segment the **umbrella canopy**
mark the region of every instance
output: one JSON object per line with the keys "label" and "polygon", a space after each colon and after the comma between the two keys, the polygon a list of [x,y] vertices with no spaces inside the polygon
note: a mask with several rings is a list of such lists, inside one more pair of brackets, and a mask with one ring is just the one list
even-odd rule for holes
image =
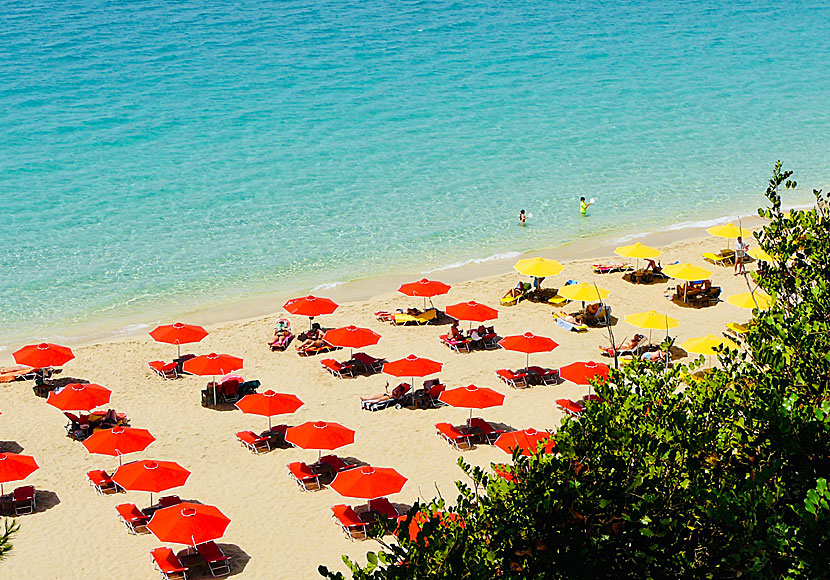
{"label": "umbrella canopy", "polygon": [[156,439],[148,430],[144,429],[118,426],[110,429],[97,431],[82,443],[89,453],[121,457],[126,454],[145,450]]}
{"label": "umbrella canopy", "polygon": [[686,281],[708,280],[713,273],[709,270],[687,263],[680,264],[670,265],[663,268],[663,272],[669,277]]}
{"label": "umbrella canopy", "polygon": [[110,401],[111,391],[105,387],[95,384],[70,383],[59,391],[53,391],[49,393],[47,403],[63,411],[88,411],[106,404]]}
{"label": "umbrella canopy", "polygon": [[710,234],[710,235],[729,239],[736,238],[739,236],[744,237],[751,237],[754,233],[750,230],[739,227],[731,223],[709,227],[706,231]]}
{"label": "umbrella canopy", "polygon": [[610,369],[607,364],[590,361],[586,362],[576,362],[566,366],[561,367],[559,371],[561,378],[579,385],[589,385],[591,380],[597,378],[607,380],[609,375]]}
{"label": "umbrella canopy", "polygon": [[611,291],[597,287],[592,284],[584,283],[566,285],[559,289],[558,294],[561,296],[570,300],[586,302],[590,301],[592,302],[607,299]]}
{"label": "umbrella canopy", "polygon": [[70,348],[50,343],[42,343],[35,345],[27,345],[12,354],[18,364],[26,365],[36,369],[61,366],[74,358],[74,354]]}
{"label": "umbrella canopy", "polygon": [[514,449],[518,448],[521,455],[530,456],[538,451],[540,443],[544,442],[543,453],[552,453],[555,444],[552,434],[546,431],[538,431],[531,428],[523,430],[504,433],[496,440],[495,445],[507,453],[512,454]]}
{"label": "umbrella canopy", "polygon": [[0,494],[2,494],[2,484],[6,482],[18,481],[24,479],[40,467],[32,456],[22,455],[12,453],[4,452],[0,454]]}
{"label": "umbrella canopy", "polygon": [[773,302],[771,297],[765,293],[757,292],[747,292],[730,296],[727,298],[727,302],[740,308],[751,309],[757,308],[763,310],[768,309]]}
{"label": "umbrella canopy", "polygon": [[[457,513],[438,511],[430,513],[418,512],[412,517],[408,529],[410,540],[416,542],[419,534],[426,523],[432,520],[438,520],[439,524],[446,527],[457,521],[460,527],[464,528],[464,521],[460,520]],[[425,537],[423,540],[426,546],[427,541]]]}
{"label": "umbrella canopy", "polygon": [[688,352],[697,354],[701,354],[709,356],[716,354],[714,348],[723,346],[728,348],[737,349],[738,345],[733,341],[724,337],[717,337],[710,334],[703,337],[693,338],[684,342],[679,346]]}
{"label": "umbrella canopy", "polygon": [[513,267],[520,273],[525,275],[537,277],[544,277],[555,276],[563,272],[564,266],[556,260],[538,257],[519,260]]}
{"label": "umbrella canopy", "polygon": [[349,348],[362,348],[374,345],[379,342],[381,335],[370,329],[352,325],[327,331],[324,336],[325,341],[334,346]]}
{"label": "umbrella canopy", "polygon": [[760,261],[770,262],[770,263],[775,261],[773,257],[760,247],[754,247],[747,251],[747,254],[753,258]]}
{"label": "umbrella canopy", "polygon": [[292,413],[304,404],[299,398],[292,394],[284,394],[276,393],[272,390],[266,390],[265,392],[248,394],[235,404],[244,413],[265,416],[269,418],[269,432],[271,429],[271,417],[282,414]]}
{"label": "umbrella canopy", "polygon": [[364,466],[339,472],[329,486],[343,496],[366,499],[370,500],[400,492],[407,479],[394,469],[368,466]]}
{"label": "umbrella canopy", "polygon": [[191,472],[172,461],[141,460],[128,463],[119,467],[111,477],[115,482],[126,490],[135,491],[144,491],[156,493],[184,485]]}
{"label": "umbrella canopy", "polygon": [[307,316],[311,318],[322,315],[331,314],[340,306],[333,301],[326,298],[321,298],[309,295],[309,296],[288,300],[284,305],[284,309],[293,314],[298,315]]}
{"label": "umbrella canopy", "polygon": [[470,301],[448,306],[445,309],[446,314],[458,320],[478,322],[482,322],[498,318],[498,310],[474,301]]}
{"label": "umbrella canopy", "polygon": [[451,286],[442,282],[429,280],[425,278],[415,282],[407,283],[401,285],[398,291],[406,295],[416,297],[426,297],[430,298],[439,295],[446,294],[451,288]]}
{"label": "umbrella canopy", "polygon": [[439,396],[439,400],[451,406],[456,407],[481,409],[503,405],[505,395],[489,388],[472,385],[465,386],[443,391]]}
{"label": "umbrella canopy", "polygon": [[296,446],[304,449],[331,450],[354,443],[355,431],[337,423],[318,421],[316,422],[308,422],[298,426],[288,428],[285,435],[285,440]]}
{"label": "umbrella canopy", "polygon": [[546,337],[536,336],[529,332],[522,335],[514,335],[503,338],[499,341],[499,345],[504,349],[518,352],[522,352],[526,354],[526,366],[529,366],[529,353],[549,352],[558,347],[558,343],[551,339]]}
{"label": "umbrella canopy", "polygon": [[192,325],[178,322],[173,324],[159,326],[149,333],[152,338],[156,341],[165,343],[178,345],[199,342],[207,336],[208,332],[202,327],[197,325]]}
{"label": "umbrella canopy", "polygon": [[405,358],[390,362],[385,363],[383,367],[383,372],[392,376],[399,377],[423,377],[437,373],[442,370],[443,364],[438,362],[411,354]]}
{"label": "umbrella canopy", "polygon": [[620,246],[615,249],[615,253],[623,257],[639,259],[646,259],[658,257],[662,255],[662,251],[638,242],[632,245]]}
{"label": "umbrella canopy", "polygon": [[183,544],[193,546],[222,537],[231,520],[214,506],[184,502],[179,504],[156,510],[146,527],[159,541]]}
{"label": "umbrella canopy", "polygon": [[630,324],[639,328],[647,329],[650,331],[649,336],[649,343],[651,343],[651,332],[654,330],[661,330],[665,329],[668,335],[668,329],[679,327],[679,321],[666,315],[660,314],[653,310],[645,312],[625,315],[625,321]]}
{"label": "umbrella canopy", "polygon": [[223,375],[242,368],[244,359],[225,354],[211,353],[195,357],[184,362],[183,366],[183,370],[196,375],[205,376],[212,376]]}

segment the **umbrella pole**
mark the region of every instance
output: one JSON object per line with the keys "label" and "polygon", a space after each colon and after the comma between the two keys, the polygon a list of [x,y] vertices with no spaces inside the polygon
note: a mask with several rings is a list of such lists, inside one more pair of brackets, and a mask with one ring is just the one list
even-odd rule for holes
{"label": "umbrella pole", "polygon": [[217,385],[215,379],[215,375],[212,375],[213,388],[214,392],[214,405],[218,404],[217,403]]}
{"label": "umbrella pole", "polygon": [[313,326],[313,316],[309,316],[309,321],[310,323],[309,330],[312,330]]}
{"label": "umbrella pole", "polygon": [[269,426],[269,434],[272,429],[272,418],[269,414],[268,420]]}
{"label": "umbrella pole", "polygon": [[177,340],[177,358],[181,358],[181,350],[180,346],[181,346],[179,342]]}
{"label": "umbrella pole", "polygon": [[525,369],[527,372],[527,368],[529,367],[529,353],[526,353],[526,365]]}

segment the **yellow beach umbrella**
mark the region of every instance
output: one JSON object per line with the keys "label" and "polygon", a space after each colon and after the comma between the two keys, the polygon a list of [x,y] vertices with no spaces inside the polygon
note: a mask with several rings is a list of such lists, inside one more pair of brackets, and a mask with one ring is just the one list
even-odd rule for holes
{"label": "yellow beach umbrella", "polygon": [[559,295],[570,300],[586,302],[587,301],[596,301],[605,299],[611,294],[608,290],[585,283],[567,285],[559,289]]}
{"label": "yellow beach umbrella", "polygon": [[687,263],[665,266],[662,271],[668,276],[672,278],[688,281],[706,280],[710,278],[712,274],[712,272],[706,269]]}
{"label": "yellow beach umbrella", "polygon": [[663,252],[660,250],[638,242],[632,245],[622,246],[615,248],[615,253],[623,257],[641,259],[645,259],[659,257]]}
{"label": "yellow beach umbrella", "polygon": [[520,260],[514,265],[514,269],[522,274],[535,277],[544,277],[555,276],[561,273],[564,267],[556,260],[538,257],[534,258],[528,258]]}
{"label": "yellow beach umbrella", "polygon": [[703,337],[693,338],[684,342],[679,346],[688,352],[710,356],[716,354],[714,348],[723,346],[734,349],[739,348],[736,342],[724,337],[717,337],[710,334]]}
{"label": "yellow beach umbrella", "polygon": [[757,260],[768,262],[774,262],[774,258],[767,253],[766,251],[759,247],[755,247],[750,249],[747,253],[749,255],[753,258]]}
{"label": "yellow beach umbrella", "polygon": [[729,239],[733,239],[739,237],[750,237],[754,234],[752,231],[735,225],[731,223],[711,227],[706,230],[710,235]]}
{"label": "yellow beach umbrella", "polygon": [[764,310],[768,308],[772,303],[772,298],[767,294],[760,292],[747,292],[730,296],[727,298],[727,302],[740,308],[750,309],[757,308]]}
{"label": "yellow beach umbrella", "polygon": [[625,316],[625,321],[630,324],[637,327],[650,330],[649,343],[651,343],[651,334],[653,330],[666,330],[668,335],[668,329],[679,327],[679,321],[664,314],[660,314],[653,310],[646,312],[631,314]]}

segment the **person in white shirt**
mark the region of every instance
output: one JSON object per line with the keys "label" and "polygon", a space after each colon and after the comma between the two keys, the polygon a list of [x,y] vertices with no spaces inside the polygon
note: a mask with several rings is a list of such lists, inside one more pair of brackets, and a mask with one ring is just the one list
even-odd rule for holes
{"label": "person in white shirt", "polygon": [[746,252],[749,248],[749,246],[743,242],[742,238],[740,235],[736,241],[735,247],[734,274],[736,276],[740,274],[745,274],[744,257]]}

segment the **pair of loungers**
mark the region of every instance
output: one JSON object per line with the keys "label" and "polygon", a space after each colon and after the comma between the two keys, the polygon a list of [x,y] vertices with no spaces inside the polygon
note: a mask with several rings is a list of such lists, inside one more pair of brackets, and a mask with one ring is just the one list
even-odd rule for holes
{"label": "pair of loungers", "polygon": [[508,431],[496,427],[483,419],[479,418],[470,418],[465,425],[456,426],[449,423],[437,423],[435,426],[437,435],[442,438],[451,446],[457,450],[468,450],[473,448],[477,444],[493,444],[498,437]]}
{"label": "pair of loungers", "polygon": [[439,339],[441,343],[458,353],[462,351],[468,352],[476,348],[484,350],[490,350],[499,348],[497,340],[498,336],[493,327],[486,327],[484,334],[479,336],[477,341],[473,338],[472,332],[467,336],[460,338],[453,338],[448,334],[440,335]]}
{"label": "pair of loungers", "polygon": [[358,353],[354,354],[349,361],[339,362],[333,359],[325,359],[321,360],[321,366],[323,370],[329,373],[336,378],[353,377],[359,374],[374,374],[379,373],[382,369],[385,359],[376,358],[364,353]]}
{"label": "pair of loungers", "polygon": [[106,411],[95,411],[85,414],[76,415],[70,412],[63,412],[68,421],[65,427],[67,436],[76,441],[82,441],[88,438],[97,429],[107,429],[119,426],[129,426],[129,419],[125,413],[118,413],[111,409]]}
{"label": "pair of loungers", "polygon": [[356,540],[367,539],[369,528],[382,516],[388,519],[400,521],[405,520],[406,516],[399,513],[387,498],[371,499],[366,505],[354,507],[343,504],[332,506],[332,517],[349,539]]}
{"label": "pair of loungers", "polygon": [[176,379],[182,376],[190,373],[185,372],[183,368],[184,362],[197,356],[193,354],[185,354],[168,363],[160,360],[151,361],[147,364],[150,370],[163,379]]}
{"label": "pair of loungers", "polygon": [[240,377],[230,377],[220,383],[212,382],[208,383],[207,388],[201,391],[201,405],[204,407],[213,407],[219,405],[226,405],[235,403],[248,394],[256,393],[261,384],[260,380],[245,381]]}
{"label": "pair of loungers", "polygon": [[593,264],[593,271],[597,274],[606,274],[620,272],[627,272],[635,270],[630,264],[619,262],[615,263],[601,263]]}
{"label": "pair of loungers", "polygon": [[520,369],[515,371],[508,369],[499,369],[495,372],[501,381],[513,388],[524,388],[534,385],[539,385],[558,384],[560,380],[558,369],[549,369],[536,366],[531,366],[524,369]]}
{"label": "pair of loungers", "polygon": [[273,427],[269,430],[258,434],[252,431],[241,431],[236,434],[237,440],[240,444],[255,454],[266,453],[277,447],[286,446],[285,435],[288,425],[278,425]]}
{"label": "pair of loungers", "polygon": [[603,402],[603,399],[597,395],[587,395],[578,401],[567,399],[560,399],[556,400],[557,407],[563,410],[565,413],[574,417],[579,417],[584,411],[588,403],[597,402]]}
{"label": "pair of loungers", "polygon": [[171,549],[166,547],[157,548],[151,551],[154,566],[164,580],[182,580],[188,578],[188,574],[197,571],[203,573],[208,572],[214,577],[228,576],[231,572],[230,559],[215,542],[210,541],[195,546],[195,551],[187,550],[182,551],[177,554]]}
{"label": "pair of loungers", "polygon": [[671,300],[697,306],[708,306],[713,302],[718,302],[721,292],[721,288],[716,286],[706,286],[705,282],[700,284],[698,282],[675,286],[675,293]]}
{"label": "pair of loungers", "polygon": [[303,462],[294,462],[287,465],[287,474],[298,486],[303,491],[317,491],[322,489],[332,481],[337,473],[351,469],[357,466],[335,455],[328,455],[320,458],[318,462],[309,465]]}
{"label": "pair of loungers", "polygon": [[8,515],[15,516],[33,513],[36,506],[36,492],[33,486],[28,485],[19,487],[15,489],[11,493],[0,496],[0,512]]}
{"label": "pair of loungers", "polygon": [[446,405],[437,398],[446,389],[445,385],[441,384],[440,379],[424,380],[423,387],[412,392],[409,383],[402,383],[393,389],[392,396],[378,399],[365,399],[361,401],[361,409],[374,412],[391,407],[400,408],[435,408]]}
{"label": "pair of loungers", "polygon": [[425,325],[437,321],[439,312],[434,308],[430,308],[425,310],[410,314],[401,310],[395,312],[383,311],[379,311],[374,313],[377,320],[391,323],[398,326],[411,325]]}
{"label": "pair of loungers", "polygon": [[182,503],[181,499],[175,495],[161,497],[158,503],[143,510],[134,504],[130,503],[122,504],[115,506],[119,518],[125,526],[129,534],[135,535],[148,533],[147,525],[155,512],[160,509],[173,506]]}

